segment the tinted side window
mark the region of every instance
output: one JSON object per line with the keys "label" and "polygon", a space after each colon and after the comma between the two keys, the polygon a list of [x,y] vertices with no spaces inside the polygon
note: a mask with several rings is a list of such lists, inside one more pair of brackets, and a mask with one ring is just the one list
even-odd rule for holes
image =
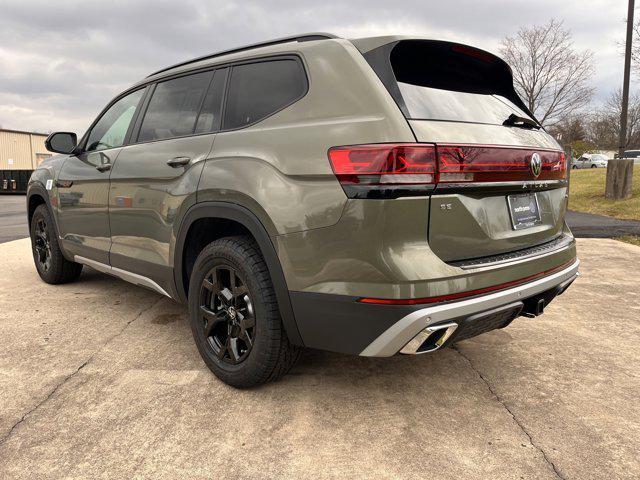
{"label": "tinted side window", "polygon": [[227,76],[227,68],[216,71],[204,101],[196,123],[195,133],[206,133],[215,131],[219,129],[221,121],[222,102],[225,84]]}
{"label": "tinted side window", "polygon": [[158,83],[146,111],[138,137],[138,141],[146,141],[164,139],[193,134],[200,105],[211,78],[212,72],[204,72]]}
{"label": "tinted side window", "polygon": [[232,69],[223,128],[228,129],[239,128],[260,120],[282,108],[303,95],[306,90],[306,78],[302,66],[298,61],[284,59],[236,66]]}
{"label": "tinted side window", "polygon": [[122,98],[116,102],[105,112],[92,129],[89,135],[85,150],[90,151],[104,150],[110,148],[122,146],[128,129],[138,104],[143,96],[144,89],[140,89]]}

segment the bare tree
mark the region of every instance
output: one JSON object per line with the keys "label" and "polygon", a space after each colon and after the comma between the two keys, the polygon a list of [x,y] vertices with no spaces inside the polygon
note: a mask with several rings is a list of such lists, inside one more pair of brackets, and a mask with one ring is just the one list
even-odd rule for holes
{"label": "bare tree", "polygon": [[606,111],[599,111],[592,115],[587,125],[587,139],[597,145],[598,148],[605,150],[617,150],[619,139],[617,135],[619,131],[619,116],[616,118]]}
{"label": "bare tree", "polygon": [[[607,124],[609,134],[612,138],[612,145],[618,145],[620,133],[620,119],[622,107],[622,94],[621,90],[616,90],[607,100],[604,106],[599,113],[600,120]],[[636,93],[630,97],[629,101],[627,117],[627,127],[626,138],[622,146],[626,149],[633,148],[640,146],[640,96]]]}
{"label": "bare tree", "polygon": [[[584,140],[595,144],[599,149],[610,150],[617,150],[619,146],[621,106],[622,102],[622,90],[618,90],[612,93],[605,103],[592,114],[582,116],[586,133]],[[623,145],[625,149],[633,149],[640,148],[640,94],[634,94],[629,98],[628,115],[628,123],[626,140]]]}
{"label": "bare tree", "polygon": [[586,120],[584,116],[580,115],[574,115],[572,116],[568,116],[562,119],[548,129],[548,132],[563,144],[570,144],[576,141],[581,141],[586,140],[587,133],[586,128]]}
{"label": "bare tree", "polygon": [[502,56],[512,68],[516,88],[529,108],[544,126],[554,125],[565,117],[572,116],[580,109],[588,105],[595,91],[590,85],[590,79],[593,72],[593,52],[587,50],[579,52],[573,48],[572,33],[562,23],[552,19],[546,25],[527,27],[523,27],[513,36],[508,36],[503,39],[500,50]]}
{"label": "bare tree", "polygon": [[[632,44],[631,59],[632,57],[632,67],[636,75],[640,76],[640,44],[636,42]],[[633,35],[636,39],[640,33],[640,19],[634,26],[634,30]],[[624,43],[618,42],[619,46],[624,47]]]}

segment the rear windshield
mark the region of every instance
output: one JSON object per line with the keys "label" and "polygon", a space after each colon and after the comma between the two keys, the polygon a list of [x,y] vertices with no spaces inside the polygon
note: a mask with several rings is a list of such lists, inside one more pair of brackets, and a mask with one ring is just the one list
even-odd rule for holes
{"label": "rear windshield", "polygon": [[404,107],[404,112],[407,117],[413,119],[456,121],[496,124],[501,124],[512,114],[529,118],[528,114],[514,102],[521,103],[513,89],[511,73],[505,63],[489,53],[453,43],[416,40],[400,41],[390,52],[390,63]]}

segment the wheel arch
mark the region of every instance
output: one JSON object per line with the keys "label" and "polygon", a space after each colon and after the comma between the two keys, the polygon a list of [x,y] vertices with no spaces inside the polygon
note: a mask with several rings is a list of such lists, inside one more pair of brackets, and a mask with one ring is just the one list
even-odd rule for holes
{"label": "wheel arch", "polygon": [[42,182],[38,180],[34,181],[32,177],[27,189],[26,195],[27,211],[28,220],[30,224],[35,209],[41,204],[46,204],[50,211],[54,214],[51,205],[49,193]]}
{"label": "wheel arch", "polygon": [[[33,214],[38,206],[43,204],[46,205],[53,219],[53,225],[57,238],[61,239],[57,223],[57,218],[51,204],[51,199],[45,187],[39,183],[33,183],[28,187],[27,194],[27,213],[29,233],[31,230],[31,222]],[[61,243],[60,248],[64,255],[68,260],[68,255]]]}
{"label": "wheel arch", "polygon": [[264,258],[271,277],[284,327],[291,342],[297,345],[303,345],[302,339],[297,327],[286,281],[276,250],[266,229],[255,214],[245,207],[232,203],[209,201],[195,204],[186,212],[180,225],[176,239],[174,254],[174,277],[175,289],[179,300],[187,304],[187,286],[185,282],[185,273],[188,267],[185,263],[185,250],[192,228],[198,221],[207,219],[233,222],[239,225],[254,238]]}

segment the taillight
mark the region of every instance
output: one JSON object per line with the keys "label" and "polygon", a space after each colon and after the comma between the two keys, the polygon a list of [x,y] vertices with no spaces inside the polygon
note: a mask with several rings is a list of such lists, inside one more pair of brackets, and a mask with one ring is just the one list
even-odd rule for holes
{"label": "taillight", "polygon": [[417,184],[434,183],[435,177],[435,147],[428,145],[400,144],[372,144],[368,145],[337,147],[329,149],[329,158],[334,172],[341,183],[377,185],[392,184]]}
{"label": "taillight", "polygon": [[567,179],[567,164],[565,154],[561,151],[477,145],[408,144],[374,144],[334,147],[329,150],[328,155],[334,173],[350,198],[394,198],[399,196],[426,195],[439,184],[478,183],[546,181]]}
{"label": "taillight", "polygon": [[475,182],[502,182],[544,180],[561,180],[566,177],[567,169],[566,159],[563,152],[542,150],[512,148],[488,146],[467,146],[437,145],[439,182],[448,183]]}

